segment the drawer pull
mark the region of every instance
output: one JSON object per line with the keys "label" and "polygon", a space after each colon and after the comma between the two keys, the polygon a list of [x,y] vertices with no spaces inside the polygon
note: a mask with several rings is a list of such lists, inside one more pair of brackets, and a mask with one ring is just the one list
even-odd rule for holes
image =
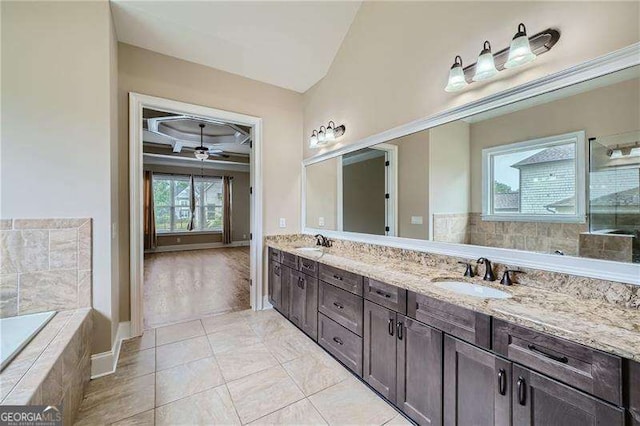
{"label": "drawer pull", "polygon": [[558,356],[551,354],[539,349],[534,345],[529,343],[528,348],[528,349],[536,353],[544,356],[558,362],[563,363],[568,363],[568,358],[565,356]]}
{"label": "drawer pull", "polygon": [[393,319],[389,319],[388,322],[388,332],[390,336],[393,336],[394,334],[394,321]]}
{"label": "drawer pull", "polygon": [[397,336],[399,340],[402,340],[403,338],[403,324],[402,322],[398,322],[396,327],[397,329]]}
{"label": "drawer pull", "polygon": [[344,280],[342,279],[344,278],[336,274],[334,274],[333,277],[335,279],[340,281]]}
{"label": "drawer pull", "polygon": [[338,308],[341,309],[345,308],[344,307],[343,305],[337,302],[333,302],[333,305]]}
{"label": "drawer pull", "polygon": [[524,378],[520,376],[518,379],[517,384],[517,391],[518,401],[520,405],[526,405],[526,383]]}
{"label": "drawer pull", "polygon": [[504,369],[500,369],[498,373],[498,391],[500,395],[506,395],[506,388],[507,384],[506,379],[506,372]]}
{"label": "drawer pull", "polygon": [[298,277],[298,281],[297,285],[300,289],[304,289],[304,278],[300,277]]}
{"label": "drawer pull", "polygon": [[338,337],[333,337],[333,341],[340,345],[343,345],[344,342]]}
{"label": "drawer pull", "polygon": [[384,296],[386,298],[391,298],[391,295],[387,293],[383,292],[379,290],[376,290],[375,293],[379,295]]}
{"label": "drawer pull", "polygon": [[305,268],[310,269],[312,269],[313,265],[311,264],[307,264],[309,263],[302,262],[302,266]]}

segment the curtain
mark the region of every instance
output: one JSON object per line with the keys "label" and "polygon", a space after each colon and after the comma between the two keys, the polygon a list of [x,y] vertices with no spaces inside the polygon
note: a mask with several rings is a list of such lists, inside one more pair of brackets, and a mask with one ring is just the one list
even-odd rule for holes
{"label": "curtain", "polygon": [[187,226],[187,230],[190,231],[194,230],[196,203],[195,186],[194,177],[195,176],[191,175],[190,180],[190,220]]}
{"label": "curtain", "polygon": [[232,178],[228,176],[224,176],[223,179],[223,244],[230,244],[232,241],[232,218],[231,220],[232,212],[232,203],[231,199],[232,195]]}
{"label": "curtain", "polygon": [[145,171],[143,177],[143,191],[144,215],[143,219],[144,223],[144,249],[155,249],[157,245],[157,236],[155,224],[155,213],[153,193],[153,173],[150,171]]}

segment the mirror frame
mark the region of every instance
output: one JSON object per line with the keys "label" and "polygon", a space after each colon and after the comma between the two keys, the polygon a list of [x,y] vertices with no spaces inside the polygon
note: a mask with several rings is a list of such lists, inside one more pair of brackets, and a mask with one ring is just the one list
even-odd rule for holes
{"label": "mirror frame", "polygon": [[509,249],[386,236],[381,236],[308,227],[306,223],[306,167],[316,163],[391,140],[494,109],[570,86],[628,68],[640,65],[640,43],[635,43],[629,46],[561,71],[443,112],[396,127],[306,159],[302,160],[301,205],[301,223],[302,233],[312,235],[320,233],[328,237],[352,241],[388,246],[436,254],[472,259],[484,256],[504,264],[624,283],[640,285],[640,265],[613,261],[531,252]]}

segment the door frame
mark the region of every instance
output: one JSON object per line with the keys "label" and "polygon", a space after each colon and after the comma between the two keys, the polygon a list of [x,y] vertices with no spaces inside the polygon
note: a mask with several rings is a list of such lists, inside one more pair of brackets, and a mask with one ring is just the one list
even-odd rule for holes
{"label": "door frame", "polygon": [[143,225],[143,141],[142,114],[143,108],[152,108],[175,113],[182,113],[239,124],[252,128],[252,152],[250,164],[250,178],[252,190],[250,205],[250,225],[251,229],[250,248],[250,301],[252,310],[260,310],[264,308],[263,288],[263,259],[262,198],[263,194],[262,159],[262,118],[168,99],[151,96],[129,91],[129,177],[130,225],[130,288],[131,336],[139,336],[144,332],[143,311],[144,232]]}
{"label": "door frame", "polygon": [[[398,170],[397,166],[398,152],[398,146],[390,143],[381,143],[368,148],[385,152],[385,161],[389,161],[389,166],[385,166],[385,191],[389,194],[389,198],[385,204],[385,218],[386,224],[389,228],[389,232],[385,232],[385,236],[395,236],[398,231]],[[343,232],[343,158],[342,154],[336,164],[337,170],[337,231]]]}

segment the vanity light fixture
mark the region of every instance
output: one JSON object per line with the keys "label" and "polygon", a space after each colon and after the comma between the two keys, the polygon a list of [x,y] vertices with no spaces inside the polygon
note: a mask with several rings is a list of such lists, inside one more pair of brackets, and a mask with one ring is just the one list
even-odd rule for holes
{"label": "vanity light fixture", "polygon": [[340,137],[345,133],[346,129],[345,125],[336,126],[334,121],[329,121],[328,126],[320,126],[320,130],[313,130],[311,136],[309,140],[309,144],[310,148],[318,148],[322,146],[333,142]]}
{"label": "vanity light fixture", "polygon": [[483,45],[483,49],[480,54],[477,61],[473,81],[481,81],[489,79],[496,75],[498,71],[496,67],[493,55],[491,51],[491,46],[489,41],[485,41]]}
{"label": "vanity light fixture", "polygon": [[509,53],[507,61],[504,66],[508,69],[518,67],[534,61],[536,59],[536,55],[532,52],[529,40],[526,33],[526,28],[524,24],[520,22],[517,32],[513,38],[509,49]]}
{"label": "vanity light fixture", "polygon": [[490,79],[506,68],[515,68],[534,61],[537,57],[549,51],[558,41],[560,37],[560,31],[549,28],[528,38],[525,25],[520,23],[509,47],[503,49],[493,54],[489,40],[485,41],[481,52],[476,63],[462,67],[462,58],[456,56],[454,63],[449,72],[449,79],[444,91],[455,92],[463,89],[472,82]]}
{"label": "vanity light fixture", "polygon": [[621,158],[623,157],[623,153],[621,148],[617,147],[616,148],[610,149],[607,152],[607,156],[608,156],[612,159],[616,159]]}
{"label": "vanity light fixture", "polygon": [[637,157],[635,156],[640,156],[640,143],[636,142],[635,146],[632,148],[631,149],[629,155],[632,156]]}
{"label": "vanity light fixture", "polygon": [[453,92],[458,91],[462,89],[468,85],[464,73],[462,63],[462,59],[459,55],[454,58],[454,63],[451,67],[447,86],[445,87],[445,91],[449,92]]}

